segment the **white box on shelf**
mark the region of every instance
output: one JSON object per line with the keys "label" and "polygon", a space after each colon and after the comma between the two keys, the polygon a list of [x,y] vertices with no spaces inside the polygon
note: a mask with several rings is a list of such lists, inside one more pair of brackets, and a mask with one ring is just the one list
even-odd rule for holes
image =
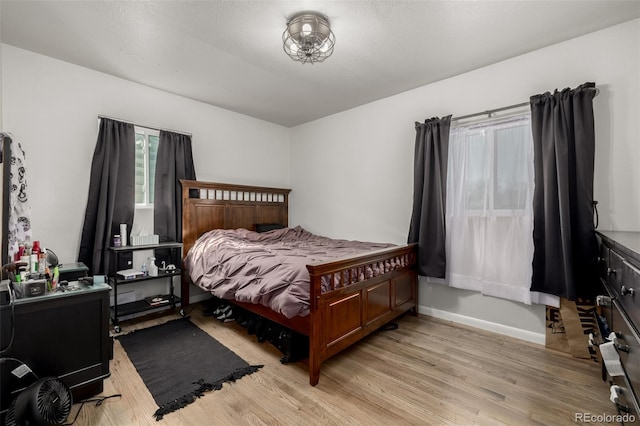
{"label": "white box on shelf", "polygon": [[132,246],[148,245],[153,244],[158,244],[159,242],[159,235],[155,234],[153,235],[148,235],[132,236],[130,237]]}
{"label": "white box on shelf", "polygon": [[133,269],[126,269],[128,270],[123,270],[117,271],[117,275],[122,279],[127,280],[143,277],[144,277],[144,273],[142,271]]}

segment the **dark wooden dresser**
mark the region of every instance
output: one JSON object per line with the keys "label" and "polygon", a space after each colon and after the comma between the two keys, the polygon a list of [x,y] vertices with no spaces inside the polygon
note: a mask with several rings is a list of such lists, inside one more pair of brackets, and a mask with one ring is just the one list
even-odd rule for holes
{"label": "dark wooden dresser", "polygon": [[[597,302],[600,315],[598,320],[600,327],[600,343],[609,343],[609,348],[613,347],[619,358],[622,371],[615,374],[615,363],[608,364],[603,361],[603,378],[610,383],[611,397],[612,403],[616,404],[621,414],[628,413],[634,417],[632,423],[640,423],[639,417],[640,409],[638,398],[640,394],[640,232],[598,231],[600,243],[601,276],[605,294],[598,297]],[[601,349],[600,353],[602,358],[605,352]]]}

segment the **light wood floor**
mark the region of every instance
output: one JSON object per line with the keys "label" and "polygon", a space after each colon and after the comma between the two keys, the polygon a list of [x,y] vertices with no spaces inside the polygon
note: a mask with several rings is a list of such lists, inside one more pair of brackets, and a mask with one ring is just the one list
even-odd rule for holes
{"label": "light wood floor", "polygon": [[[202,315],[202,305],[196,305],[189,311],[192,321],[251,364],[265,364],[263,369],[232,384],[225,384],[222,390],[209,393],[194,403],[156,422],[152,415],[157,406],[118,341],[114,342],[114,357],[110,365],[112,376],[105,381],[103,396],[122,393],[122,398],[107,399],[101,406],[86,403],[77,419],[76,425],[327,425],[531,425],[576,425],[575,413],[616,414],[608,397],[608,387],[600,378],[600,369],[596,362],[576,359],[534,344],[426,316],[405,316],[399,319],[397,330],[379,331],[323,364],[319,385],[309,386],[306,363],[283,365],[279,363],[280,353],[269,343],[259,343],[236,323],[223,323]],[[177,314],[134,323],[122,323],[124,332],[173,319]],[[73,406],[69,421],[76,415],[80,404]]]}

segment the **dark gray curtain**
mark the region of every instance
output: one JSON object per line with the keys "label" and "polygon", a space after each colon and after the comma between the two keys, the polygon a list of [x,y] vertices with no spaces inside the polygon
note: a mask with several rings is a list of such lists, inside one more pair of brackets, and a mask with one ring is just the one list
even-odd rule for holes
{"label": "dark gray curtain", "polygon": [[530,100],[531,107],[534,150],[535,184],[533,205],[534,215],[534,244],[533,273],[531,290],[555,295],[572,300],[579,298],[592,298],[597,288],[597,272],[596,263],[598,247],[593,220],[593,190],[595,142],[593,108],[593,100],[595,93],[595,83],[586,83],[573,90],[568,89],[532,96]]}
{"label": "dark gray curtain", "polygon": [[413,207],[408,239],[409,243],[418,242],[418,271],[419,275],[441,278],[445,277],[446,262],[445,245],[445,221],[447,166],[448,156],[449,135],[451,116],[441,118],[426,119],[425,123],[415,123],[416,135],[414,161],[414,184]]}
{"label": "dark gray curtain", "polygon": [[[135,200],[135,133],[133,124],[102,118],[100,122],[98,136],[92,162],[88,198],[81,238],[78,260],[87,266],[92,274],[106,274],[114,271],[109,249],[114,234],[120,234],[119,225],[125,223],[130,232],[133,223]],[[123,262],[127,262],[125,256],[121,256]]]}
{"label": "dark gray curtain", "polygon": [[[192,151],[191,136],[165,131],[160,131],[160,135],[156,163],[154,201],[154,233],[158,234],[161,242],[172,241],[182,241],[182,191],[180,179],[196,180]],[[155,252],[159,262],[163,257],[161,253]]]}

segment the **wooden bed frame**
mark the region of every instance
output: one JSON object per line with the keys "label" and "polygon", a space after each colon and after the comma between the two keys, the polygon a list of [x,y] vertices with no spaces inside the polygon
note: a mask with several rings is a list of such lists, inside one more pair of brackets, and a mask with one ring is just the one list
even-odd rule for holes
{"label": "wooden bed frame", "polygon": [[[417,315],[417,274],[415,269],[417,245],[411,244],[379,250],[365,254],[321,264],[306,265],[310,275],[310,316],[288,318],[264,306],[232,301],[239,306],[309,337],[309,363],[310,385],[315,386],[318,382],[322,362],[409,310]],[[273,223],[288,225],[288,205],[289,189],[274,188],[182,180],[182,214],[183,258],[201,234],[212,229],[233,229],[240,228],[255,229],[255,225]],[[406,266],[369,279],[362,279],[362,273],[368,266],[390,261],[402,263]],[[188,272],[183,264],[181,293],[183,310],[189,303],[189,287],[191,283]],[[323,292],[321,284],[322,277],[330,278],[331,288]]]}

